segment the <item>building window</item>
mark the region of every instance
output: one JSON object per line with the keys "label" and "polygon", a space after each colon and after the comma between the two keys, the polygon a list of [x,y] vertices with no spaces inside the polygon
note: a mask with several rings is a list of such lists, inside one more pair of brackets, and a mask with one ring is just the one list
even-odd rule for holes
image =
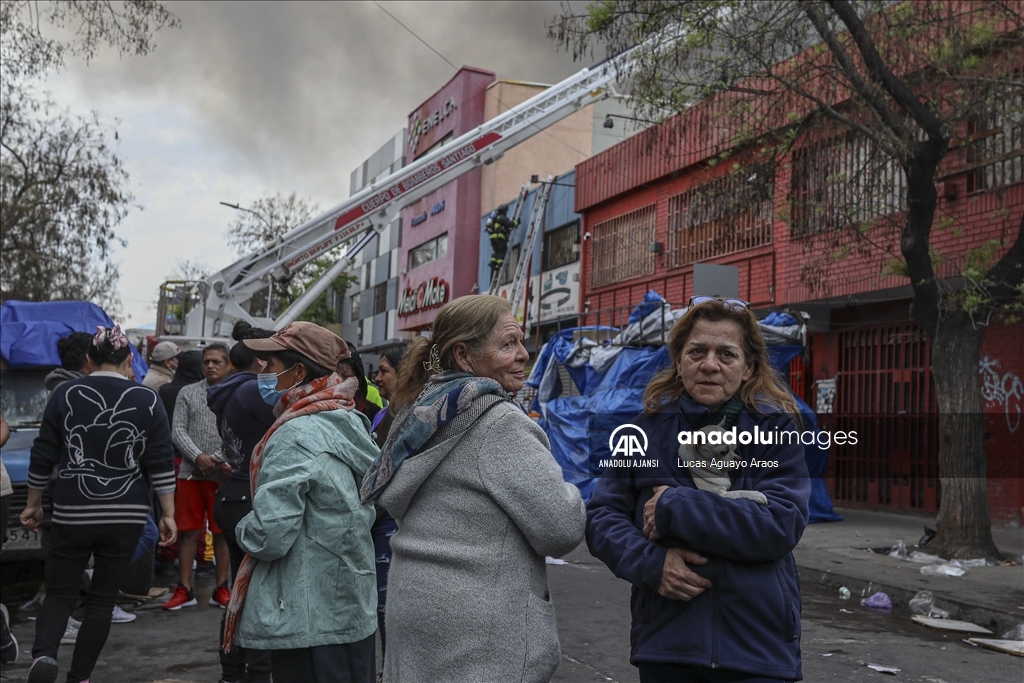
{"label": "building window", "polygon": [[574,262],[578,259],[578,245],[579,221],[574,221],[569,224],[555,229],[546,233],[544,237],[542,269],[546,271]]}
{"label": "building window", "polygon": [[794,235],[814,234],[870,222],[877,218],[905,210],[905,177],[896,160],[878,148],[874,142],[854,132],[848,132],[840,136],[819,140],[793,152],[790,196],[792,221],[791,228]]}
{"label": "building window", "polygon": [[510,284],[513,280],[519,263],[521,251],[521,245],[516,245],[507,249],[506,256],[506,261],[507,265],[504,271],[504,276],[500,284],[505,285]]}
{"label": "building window", "polygon": [[387,282],[382,282],[375,286],[374,291],[374,316],[383,313],[387,310]]}
{"label": "building window", "polygon": [[650,250],[650,244],[654,241],[655,229],[656,205],[651,205],[598,224],[593,227],[593,254],[591,279],[593,287],[599,287],[654,272],[654,255]]}
{"label": "building window", "polygon": [[768,244],[772,241],[774,181],[771,171],[767,166],[756,165],[714,180],[670,198],[669,204],[667,268],[677,267]]}
{"label": "building window", "polygon": [[967,129],[966,162],[969,169],[967,176],[967,192],[997,189],[1021,182],[1024,178],[1024,120],[1019,116],[1024,107],[1024,71],[1018,70],[1012,76],[1013,84],[1011,88],[989,99],[989,106],[979,115],[968,122]]}
{"label": "building window", "polygon": [[447,247],[448,239],[447,232],[429,241],[414,248],[409,251],[409,271],[437,259],[443,258],[447,253]]}
{"label": "building window", "polygon": [[360,300],[361,292],[358,292],[350,297],[351,304],[350,305],[350,322],[355,322],[361,320],[360,307]]}

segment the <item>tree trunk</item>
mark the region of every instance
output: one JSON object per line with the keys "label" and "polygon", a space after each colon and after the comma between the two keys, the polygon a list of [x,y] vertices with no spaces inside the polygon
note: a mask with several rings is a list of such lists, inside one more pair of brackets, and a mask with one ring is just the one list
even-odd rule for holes
{"label": "tree trunk", "polygon": [[907,222],[901,240],[901,250],[906,260],[914,294],[912,316],[932,342],[932,375],[935,383],[939,410],[939,450],[938,457],[941,491],[936,537],[929,545],[929,549],[946,558],[995,558],[1000,556],[992,538],[988,499],[984,414],[978,370],[979,354],[985,326],[976,325],[969,314],[945,301],[936,279],[929,252],[929,237],[938,200],[934,182],[936,168],[946,152],[946,140],[927,140],[916,145],[913,156],[906,167],[908,209]]}
{"label": "tree trunk", "polygon": [[973,325],[969,315],[961,311],[944,314],[932,342],[932,373],[937,391],[939,411],[939,449],[938,458],[941,488],[940,509],[937,520],[938,535],[928,546],[929,550],[946,558],[1000,558],[999,553],[993,541],[989,511],[983,405],[978,374],[978,360],[985,327]]}

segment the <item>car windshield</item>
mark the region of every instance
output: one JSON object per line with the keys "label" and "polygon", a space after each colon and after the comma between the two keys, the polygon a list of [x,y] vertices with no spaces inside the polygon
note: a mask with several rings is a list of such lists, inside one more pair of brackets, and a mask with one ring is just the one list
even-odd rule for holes
{"label": "car windshield", "polygon": [[11,427],[24,427],[39,426],[48,397],[48,392],[45,386],[45,378],[51,368],[32,368],[28,369],[5,369],[0,372],[0,412]]}

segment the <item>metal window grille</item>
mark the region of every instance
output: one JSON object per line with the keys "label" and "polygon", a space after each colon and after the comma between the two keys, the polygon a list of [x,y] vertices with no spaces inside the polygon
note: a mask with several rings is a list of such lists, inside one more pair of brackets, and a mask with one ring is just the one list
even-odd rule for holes
{"label": "metal window grille", "polygon": [[593,227],[593,254],[591,279],[593,287],[598,287],[654,272],[654,255],[650,250],[650,244],[654,241],[655,231],[656,204],[648,206],[598,224]]}
{"label": "metal window grille", "polygon": [[772,242],[773,195],[774,181],[769,169],[756,166],[741,173],[730,174],[684,192],[669,199],[669,220],[667,266],[672,268],[768,244]]}
{"label": "metal window grille", "polygon": [[844,332],[839,335],[835,415],[829,418],[832,431],[857,432],[858,443],[833,447],[831,456],[835,465],[835,500],[846,504],[864,504],[898,509],[937,510],[939,498],[938,443],[938,410],[930,369],[932,360],[929,342],[917,324],[905,323]]}
{"label": "metal window grille", "polygon": [[555,268],[574,262],[578,259],[578,243],[579,221],[574,221],[569,224],[555,229],[545,234],[542,263],[542,269],[546,271]]}
{"label": "metal window grille", "polygon": [[967,175],[967,192],[997,189],[1024,181],[1024,117],[1020,116],[1024,108],[1024,70],[1017,70],[1012,76],[1012,83],[989,99],[990,104],[986,111],[968,122],[967,133],[968,139],[974,141],[967,145],[966,160],[970,169]]}
{"label": "metal window grille", "polygon": [[793,235],[813,234],[863,223],[904,210],[906,206],[905,178],[899,164],[870,140],[851,131],[839,136],[819,140],[795,151],[792,158],[792,173],[790,197]]}

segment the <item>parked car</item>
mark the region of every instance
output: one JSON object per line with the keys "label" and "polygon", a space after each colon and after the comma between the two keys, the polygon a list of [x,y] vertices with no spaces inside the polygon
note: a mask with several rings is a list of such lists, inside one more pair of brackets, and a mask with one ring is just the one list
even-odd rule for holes
{"label": "parked car", "polygon": [[[113,322],[100,306],[87,302],[39,302],[5,301],[0,308],[0,411],[11,428],[11,436],[0,453],[11,480],[13,492],[8,523],[7,539],[0,554],[0,562],[5,563],[44,560],[46,555],[46,540],[52,512],[52,482],[43,496],[44,519],[39,530],[28,533],[22,528],[18,518],[25,506],[31,447],[38,433],[48,396],[44,381],[47,374],[61,364],[57,351],[57,341],[73,332],[95,332],[97,326],[112,327]],[[142,357],[134,347],[133,369],[140,382],[149,368]]]}
{"label": "parked car", "polygon": [[52,483],[43,496],[44,519],[41,527],[35,531],[29,532],[23,529],[18,518],[25,505],[27,498],[28,469],[32,444],[38,433],[48,394],[44,384],[45,376],[53,367],[10,369],[5,361],[0,361],[0,410],[11,429],[10,438],[0,451],[4,465],[10,477],[13,490],[7,527],[7,537],[0,554],[0,562],[7,563],[45,560],[46,541],[52,510],[51,503]]}

